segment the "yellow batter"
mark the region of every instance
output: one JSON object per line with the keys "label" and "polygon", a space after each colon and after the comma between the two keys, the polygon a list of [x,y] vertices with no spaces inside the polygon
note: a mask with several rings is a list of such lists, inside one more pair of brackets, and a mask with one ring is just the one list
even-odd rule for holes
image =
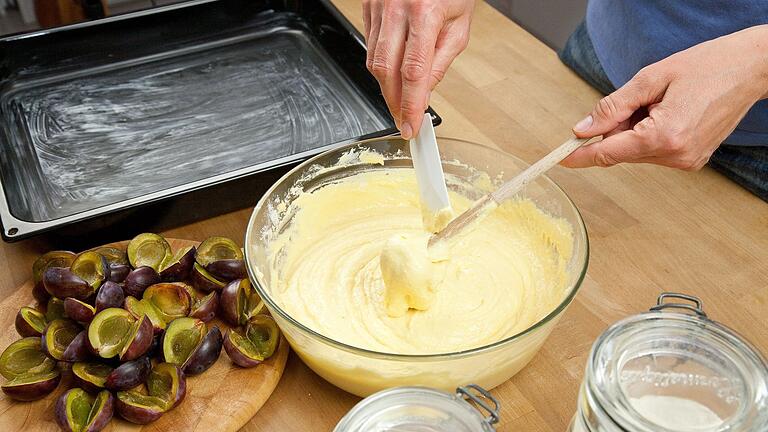
{"label": "yellow batter", "polygon": [[[297,208],[292,225],[270,246],[270,272],[277,281],[272,294],[283,309],[303,324],[328,337],[358,347],[385,352],[407,354],[447,353],[485,345],[522,331],[549,313],[561,302],[566,290],[566,265],[572,252],[573,237],[570,225],[563,220],[552,218],[527,200],[511,201],[498,207],[473,229],[456,237],[436,255],[425,248],[429,233],[423,227],[415,176],[410,169],[381,169],[360,173],[301,195],[291,204]],[[453,213],[458,214],[470,206],[471,201],[451,191]],[[409,284],[419,284],[420,290],[412,291]],[[390,270],[382,276],[381,262]]]}

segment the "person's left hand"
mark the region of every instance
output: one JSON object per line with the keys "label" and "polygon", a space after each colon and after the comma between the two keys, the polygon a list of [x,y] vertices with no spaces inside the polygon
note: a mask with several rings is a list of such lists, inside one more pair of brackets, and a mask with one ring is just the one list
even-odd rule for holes
{"label": "person's left hand", "polygon": [[730,135],[747,112],[759,99],[768,98],[768,25],[761,25],[699,44],[644,68],[626,84],[613,93],[600,100],[590,115],[578,123],[572,130],[578,137],[585,138],[603,135],[603,140],[580,148],[562,162],[565,167],[611,166],[623,162],[650,163],[687,170],[697,170],[703,167],[723,140]]}

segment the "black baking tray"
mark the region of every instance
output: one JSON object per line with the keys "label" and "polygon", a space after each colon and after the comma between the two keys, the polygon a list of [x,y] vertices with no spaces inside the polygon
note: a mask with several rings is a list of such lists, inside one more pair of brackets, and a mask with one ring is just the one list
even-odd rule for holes
{"label": "black baking tray", "polygon": [[[155,230],[254,205],[264,191],[291,166],[322,151],[357,140],[397,133],[377,84],[365,68],[365,48],[360,34],[329,2],[321,0],[291,1],[212,0],[187,2],[49,30],[0,38],[0,215],[3,239],[12,241],[53,230],[60,234],[110,233]],[[441,120],[430,108],[436,125]]]}

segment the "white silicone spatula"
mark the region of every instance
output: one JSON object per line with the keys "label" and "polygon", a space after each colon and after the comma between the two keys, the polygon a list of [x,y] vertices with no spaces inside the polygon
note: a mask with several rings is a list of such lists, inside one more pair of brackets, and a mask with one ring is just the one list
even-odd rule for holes
{"label": "white silicone spatula", "polygon": [[419,132],[410,142],[410,150],[415,171],[422,205],[427,208],[422,211],[427,211],[433,215],[450,208],[450,204],[439,152],[430,114],[426,113]]}

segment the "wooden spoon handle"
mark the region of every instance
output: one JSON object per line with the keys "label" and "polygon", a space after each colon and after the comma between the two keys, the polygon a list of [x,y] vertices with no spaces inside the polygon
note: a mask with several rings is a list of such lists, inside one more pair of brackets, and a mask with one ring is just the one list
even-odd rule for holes
{"label": "wooden spoon handle", "polygon": [[509,181],[505,183],[495,191],[486,195],[474,203],[472,207],[455,218],[441,231],[431,236],[427,246],[432,247],[437,243],[452,237],[463,230],[469,225],[478,221],[502,202],[512,197],[530,182],[553,167],[589,140],[572,137],[567,141]]}
{"label": "wooden spoon handle", "polygon": [[561,145],[538,161],[533,164],[521,173],[501,186],[491,194],[495,202],[500,203],[510,198],[532,181],[556,165],[577,149],[583,145],[589,140],[573,137]]}

